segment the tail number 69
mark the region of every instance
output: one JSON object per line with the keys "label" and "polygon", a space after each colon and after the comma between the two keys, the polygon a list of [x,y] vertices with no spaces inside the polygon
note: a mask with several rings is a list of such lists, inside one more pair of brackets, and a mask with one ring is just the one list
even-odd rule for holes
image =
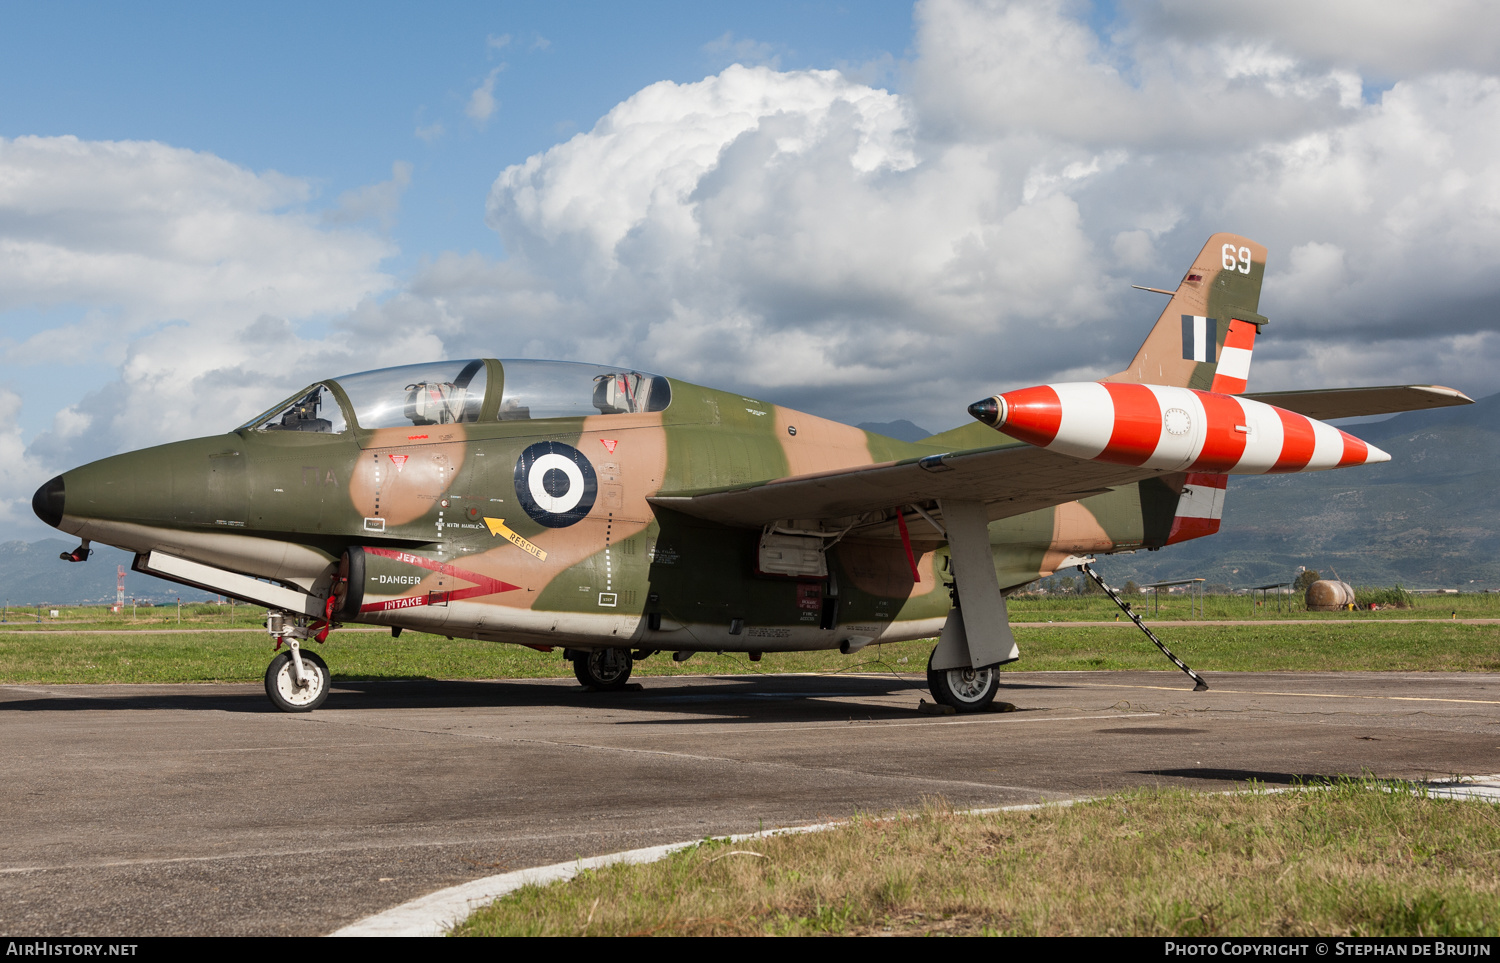
{"label": "tail number 69", "polygon": [[1246,247],[1240,247],[1236,250],[1233,244],[1227,243],[1222,246],[1222,263],[1225,270],[1237,270],[1243,274],[1249,274],[1251,265],[1251,251]]}

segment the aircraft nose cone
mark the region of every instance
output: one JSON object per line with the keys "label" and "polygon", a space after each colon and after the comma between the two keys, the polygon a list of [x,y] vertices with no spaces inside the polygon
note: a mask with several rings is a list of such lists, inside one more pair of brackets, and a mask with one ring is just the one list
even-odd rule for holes
{"label": "aircraft nose cone", "polygon": [[57,527],[61,521],[64,512],[65,496],[65,484],[62,476],[56,476],[37,489],[32,500],[33,512],[50,526]]}
{"label": "aircraft nose cone", "polygon": [[1000,406],[995,396],[972,403],[968,408],[968,412],[977,420],[992,427],[997,426],[1001,416]]}

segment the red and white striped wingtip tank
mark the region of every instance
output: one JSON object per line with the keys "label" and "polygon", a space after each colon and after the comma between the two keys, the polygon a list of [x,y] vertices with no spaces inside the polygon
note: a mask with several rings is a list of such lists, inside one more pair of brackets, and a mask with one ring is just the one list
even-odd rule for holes
{"label": "red and white striped wingtip tank", "polygon": [[1324,422],[1244,397],[1185,388],[1123,383],[1084,382],[1036,386],[1008,392],[970,405],[969,411],[977,419],[1010,436],[1039,447],[1078,458],[1164,470],[1236,474],[1295,473],[1390,461],[1387,453]]}

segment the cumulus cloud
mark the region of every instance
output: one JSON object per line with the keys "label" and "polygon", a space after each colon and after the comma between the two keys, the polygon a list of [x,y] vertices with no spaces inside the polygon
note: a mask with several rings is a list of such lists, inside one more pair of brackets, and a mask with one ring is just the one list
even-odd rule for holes
{"label": "cumulus cloud", "polygon": [[10,507],[5,504],[12,492],[28,491],[36,487],[35,480],[40,466],[37,459],[28,453],[17,420],[23,402],[20,394],[0,388],[0,510]]}
{"label": "cumulus cloud", "polygon": [[[0,455],[0,518],[25,518],[31,489],[52,472],[123,449],[222,430],[267,404],[266,393],[289,393],[307,378],[298,366],[350,356],[348,347],[304,344],[290,321],[338,318],[393,284],[378,265],[394,248],[366,231],[331,227],[307,209],[315,197],[306,182],[272,172],[253,173],[214,156],[148,142],[89,142],[70,137],[0,139],[0,312],[33,309],[29,319],[60,317],[55,327],[9,324],[0,348],[9,369],[109,360],[119,363],[120,379],[77,398],[53,393],[23,399],[27,406],[54,406],[50,428],[24,445],[16,417],[22,400],[12,391],[0,392]],[[372,194],[347,196],[337,212],[365,204],[367,216],[380,216],[391,189],[378,185]],[[409,178],[409,169],[397,167],[392,182]],[[285,319],[274,329],[262,326],[265,318]]]}
{"label": "cumulus cloud", "polygon": [[1333,123],[1358,104],[1362,86],[1354,73],[1304,63],[1258,37],[1227,35],[1198,44],[1160,43],[1149,37],[1127,47],[1108,45],[1085,23],[1066,16],[1062,3],[943,3],[919,4],[918,56],[913,69],[913,93],[930,136],[936,139],[964,141],[1011,137],[1045,138],[1054,149],[1060,146],[1145,150],[1241,147],[1292,134],[1311,125]]}
{"label": "cumulus cloud", "polygon": [[1277,46],[1303,61],[1346,67],[1373,74],[1378,80],[1417,73],[1464,69],[1491,73],[1500,68],[1500,20],[1489,0],[1428,0],[1419,4],[1397,0],[1260,0],[1252,5],[1238,2],[1206,4],[1196,0],[1130,0],[1128,5],[1138,29],[1200,43],[1228,37],[1253,37]]}
{"label": "cumulus cloud", "polygon": [[736,38],[731,31],[727,31],[719,37],[703,45],[700,49],[713,57],[743,65],[762,65],[776,68],[780,67],[780,53],[777,45],[754,40],[750,38]]}
{"label": "cumulus cloud", "polygon": [[[528,308],[504,322],[514,287],[498,288],[472,318],[532,352],[617,359],[764,394],[847,419],[909,417],[936,427],[959,422],[968,396],[1047,377],[1104,375],[1131,354],[1160,303],[1128,290],[1131,281],[1170,286],[1210,232],[1235,229],[1271,246],[1263,312],[1273,317],[1255,374],[1260,387],[1446,379],[1483,392],[1500,386],[1473,352],[1489,352],[1500,283],[1496,79],[1477,52],[1460,71],[1423,53],[1459,29],[1402,7],[1315,5],[1308,15],[1329,29],[1346,18],[1387,50],[1378,64],[1346,55],[1358,42],[1312,44],[1294,13],[1274,4],[1230,29],[1190,16],[1170,31],[1142,10],[1100,35],[1069,4],[935,1],[918,5],[916,55],[905,95],[874,89],[839,72],[733,67],[695,84],[655,83],[617,106],[591,130],[502,172],[491,191],[487,216],[510,252],[506,285],[553,292],[566,324],[527,328]],[[1366,70],[1403,70],[1380,96],[1366,98]],[[1463,8],[1481,37],[1500,21],[1488,8]]]}
{"label": "cumulus cloud", "polygon": [[389,283],[371,267],[390,251],[386,243],[363,234],[326,232],[312,216],[290,210],[311,200],[307,183],[272,172],[255,174],[214,156],[148,142],[89,142],[70,137],[22,137],[0,143],[0,309],[67,303],[97,304],[118,311],[127,325],[220,308],[228,296],[253,312],[309,314],[339,310],[363,291]]}
{"label": "cumulus cloud", "polygon": [[413,167],[409,162],[397,161],[392,166],[392,175],[390,179],[343,193],[339,198],[336,207],[324,212],[321,218],[325,224],[336,225],[351,224],[374,219],[385,230],[390,230],[394,223],[402,195],[411,183]]}
{"label": "cumulus cloud", "polygon": [[494,95],[494,89],[499,74],[504,68],[503,64],[492,69],[481,83],[471,93],[465,107],[465,114],[481,129],[500,106]]}

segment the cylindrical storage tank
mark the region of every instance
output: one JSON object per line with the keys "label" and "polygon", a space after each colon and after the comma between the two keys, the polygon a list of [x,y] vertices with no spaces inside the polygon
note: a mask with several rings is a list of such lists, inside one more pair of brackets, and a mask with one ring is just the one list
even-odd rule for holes
{"label": "cylindrical storage tank", "polygon": [[1309,611],[1332,611],[1343,610],[1355,602],[1355,594],[1353,588],[1347,582],[1331,580],[1319,580],[1310,584],[1306,593],[1306,606]]}

